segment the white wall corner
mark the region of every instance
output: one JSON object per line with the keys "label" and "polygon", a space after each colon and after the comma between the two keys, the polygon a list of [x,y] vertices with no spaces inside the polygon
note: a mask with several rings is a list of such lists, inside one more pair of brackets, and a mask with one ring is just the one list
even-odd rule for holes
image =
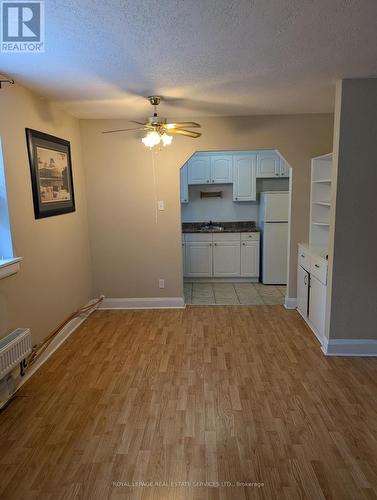
{"label": "white wall corner", "polygon": [[284,307],[289,310],[298,308],[297,307],[297,298],[285,297],[285,300]]}
{"label": "white wall corner", "polygon": [[185,308],[185,302],[183,297],[148,297],[146,298],[105,298],[100,305],[99,309],[160,309],[181,308]]}
{"label": "white wall corner", "polygon": [[377,356],[377,340],[371,339],[336,339],[330,340],[324,337],[323,341],[322,350],[326,355],[331,356],[372,356],[370,357]]}

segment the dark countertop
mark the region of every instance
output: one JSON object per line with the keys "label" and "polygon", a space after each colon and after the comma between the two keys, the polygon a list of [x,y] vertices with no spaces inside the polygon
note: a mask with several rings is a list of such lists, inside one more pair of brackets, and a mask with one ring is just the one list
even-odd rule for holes
{"label": "dark countertop", "polygon": [[212,222],[212,226],[220,226],[224,227],[221,230],[208,228],[209,229],[202,229],[203,225],[204,226],[208,224],[200,222],[192,223],[182,223],[182,233],[220,233],[224,232],[227,233],[250,232],[259,232],[257,227],[255,221],[243,221],[241,222]]}

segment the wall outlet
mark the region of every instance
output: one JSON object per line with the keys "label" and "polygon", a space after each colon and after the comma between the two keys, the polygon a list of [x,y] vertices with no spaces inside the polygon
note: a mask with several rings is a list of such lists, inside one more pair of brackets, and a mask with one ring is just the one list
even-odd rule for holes
{"label": "wall outlet", "polygon": [[159,288],[161,289],[165,288],[165,280],[163,279],[159,279]]}
{"label": "wall outlet", "polygon": [[158,201],[158,210],[160,211],[164,211],[165,209],[164,205],[164,201],[163,200],[159,200],[161,201]]}

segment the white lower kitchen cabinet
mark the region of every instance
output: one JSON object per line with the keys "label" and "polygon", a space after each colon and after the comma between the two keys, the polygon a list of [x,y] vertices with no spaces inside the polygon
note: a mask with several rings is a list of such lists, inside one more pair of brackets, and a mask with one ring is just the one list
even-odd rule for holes
{"label": "white lower kitchen cabinet", "polygon": [[297,277],[297,308],[301,315],[306,319],[308,315],[309,293],[309,282],[310,276],[308,272],[302,267],[298,264]]}
{"label": "white lower kitchen cabinet", "polygon": [[213,244],[213,277],[236,277],[240,276],[240,240],[236,241],[215,241]]}
{"label": "white lower kitchen cabinet", "polygon": [[207,241],[185,241],[185,272],[187,277],[212,277],[213,274],[212,267],[213,254],[212,249],[212,243]]}
{"label": "white lower kitchen cabinet", "polygon": [[298,250],[297,296],[297,309],[315,334],[319,341],[323,343],[325,336],[326,306],[326,301],[327,289],[326,285],[327,281],[327,260],[319,253],[317,248],[312,248],[307,245],[300,244]]}
{"label": "white lower kitchen cabinet", "polygon": [[309,314],[309,321],[316,331],[321,341],[324,337],[325,333],[325,325],[326,303],[326,286],[318,280],[315,276],[311,275],[310,284],[310,291]]}
{"label": "white lower kitchen cabinet", "polygon": [[259,277],[259,241],[241,241],[241,277]]}

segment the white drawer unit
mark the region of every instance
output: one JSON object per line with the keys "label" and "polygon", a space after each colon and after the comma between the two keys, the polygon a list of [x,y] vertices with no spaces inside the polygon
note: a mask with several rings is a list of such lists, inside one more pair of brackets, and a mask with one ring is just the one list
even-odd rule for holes
{"label": "white drawer unit", "polygon": [[214,243],[216,240],[217,242],[224,241],[240,241],[240,233],[236,233],[232,232],[233,233],[224,232],[222,233],[213,233],[213,239]]}
{"label": "white drawer unit", "polygon": [[211,244],[213,240],[212,233],[185,233],[185,241],[188,242],[211,242]]}
{"label": "white drawer unit", "polygon": [[325,285],[327,284],[327,261],[323,259],[320,257],[314,256],[312,255],[310,259],[311,259],[311,264],[310,268],[311,272],[311,276],[315,276],[319,281]]}
{"label": "white drawer unit", "polygon": [[260,233],[258,232],[243,232],[245,233],[241,233],[241,241],[259,241],[260,237]]}
{"label": "white drawer unit", "polygon": [[306,271],[310,272],[311,268],[311,257],[306,248],[300,245],[299,244],[298,255],[298,261],[299,265],[305,269]]}

